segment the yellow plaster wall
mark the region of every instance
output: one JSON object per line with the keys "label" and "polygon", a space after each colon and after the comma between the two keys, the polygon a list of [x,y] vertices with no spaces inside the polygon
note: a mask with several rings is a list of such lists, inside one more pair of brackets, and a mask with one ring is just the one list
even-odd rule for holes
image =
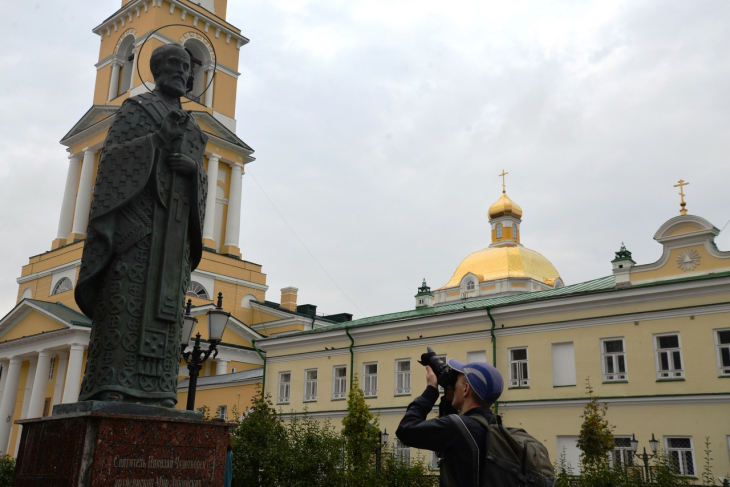
{"label": "yellow plaster wall", "polygon": [[[665,279],[670,277],[681,278],[689,273],[696,272],[707,272],[714,269],[721,269],[730,267],[730,259],[724,259],[718,258],[710,254],[706,249],[704,245],[696,245],[683,248],[671,250],[668,260],[661,268],[655,270],[639,271],[641,270],[634,271],[634,267],[630,273],[630,279],[632,283],[640,281],[659,279]],[[700,258],[699,264],[694,271],[684,271],[678,267],[677,261],[680,251],[689,250],[694,250],[699,254]]]}
{"label": "yellow plaster wall", "polygon": [[698,231],[703,228],[697,225],[687,224],[686,225],[682,225],[675,228],[667,234],[670,236],[678,235]]}
{"label": "yellow plaster wall", "polygon": [[36,311],[32,311],[4,335],[0,338],[0,342],[8,341],[26,336],[30,336],[39,334],[45,332],[67,328],[56,321]]}
{"label": "yellow plaster wall", "polygon": [[[234,415],[234,410],[237,410],[239,416],[251,406],[251,398],[255,395],[256,384],[246,384],[233,387],[208,389],[199,387],[196,391],[195,407],[199,408],[205,405],[210,409],[209,414],[213,417],[218,406],[227,405],[227,419],[231,420],[238,419]],[[178,401],[176,408],[181,409],[185,409],[187,401],[187,391],[178,391]]]}
{"label": "yellow plaster wall", "polygon": [[236,88],[237,79],[227,75],[218,74],[215,78],[214,87],[214,93],[213,106],[215,110],[231,118],[235,118]]}

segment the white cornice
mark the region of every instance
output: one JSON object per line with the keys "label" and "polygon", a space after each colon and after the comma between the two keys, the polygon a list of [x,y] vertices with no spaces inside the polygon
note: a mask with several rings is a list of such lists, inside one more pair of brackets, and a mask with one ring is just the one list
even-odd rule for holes
{"label": "white cornice", "polygon": [[[636,288],[628,288],[624,290],[575,296],[495,307],[491,311],[496,323],[502,320],[586,309],[606,308],[612,306],[625,306],[634,304],[721,294],[730,292],[730,277],[707,279]],[[353,338],[360,337],[391,336],[397,333],[412,336],[423,331],[451,326],[483,323],[488,320],[485,309],[478,309],[469,311],[421,317],[405,320],[387,322],[352,328],[350,331]],[[282,350],[294,346],[306,345],[314,342],[321,344],[347,339],[343,327],[336,330],[269,338],[259,343],[259,347],[268,351]],[[605,318],[596,318],[596,325],[571,325],[569,321],[564,327],[594,326],[611,323],[611,317],[607,317],[604,323],[599,322]],[[549,323],[544,325],[528,325],[525,333],[537,331],[536,326],[561,326]],[[688,308],[693,310],[690,314],[698,314],[702,308]],[[648,313],[640,314],[642,320],[650,319]],[[517,328],[504,329],[498,328],[500,333]],[[629,321],[625,316],[619,319],[624,322]],[[674,313],[670,309],[659,313]],[[675,311],[679,315],[685,311]]]}
{"label": "white cornice", "polygon": [[[502,328],[495,328],[495,337],[500,337],[540,333],[554,331],[620,324],[636,321],[651,321],[669,318],[695,316],[730,312],[730,302],[716,305],[643,313],[636,313],[563,322],[557,322]],[[480,330],[475,332],[385,342],[352,347],[355,353],[379,351],[397,349],[415,345],[422,347],[458,342],[470,342],[489,339],[491,335],[490,330]],[[318,358],[349,353],[349,348],[324,351],[315,351],[267,358],[270,363]],[[419,328],[414,327],[409,330],[412,335],[422,332]],[[322,346],[336,340],[329,340],[321,342]],[[336,341],[341,341],[348,338],[341,336]]]}
{"label": "white cornice", "polygon": [[[204,25],[203,30],[207,33],[211,26],[215,32],[218,33],[217,38],[222,32],[226,37],[226,43],[233,39],[238,49],[249,42],[247,38],[217,20],[215,16],[209,15],[205,9],[198,10],[183,2],[178,0],[164,0],[171,5],[170,13],[173,14],[177,8],[181,16],[181,20],[185,18],[187,13],[191,13],[191,17],[199,19]],[[105,21],[91,30],[101,37],[110,36],[113,28],[115,32],[119,30],[117,24],[132,23],[134,18],[137,18],[142,12],[142,8],[144,8],[144,12],[148,12],[148,8],[161,7],[162,0],[132,0]]]}
{"label": "white cornice", "polygon": [[73,326],[74,327],[51,332],[34,335],[15,340],[0,343],[0,360],[7,360],[13,357],[35,356],[40,350],[62,350],[74,344],[80,344],[88,347],[91,328]]}
{"label": "white cornice", "polygon": [[269,287],[268,286],[241,279],[234,278],[211,272],[202,270],[197,268],[194,272],[203,276],[229,283],[248,287],[259,290],[267,291]]}
{"label": "white cornice", "polygon": [[[601,397],[600,402],[605,402],[612,406],[659,406],[682,405],[730,404],[730,394],[715,395],[709,394],[697,394],[695,395],[652,396],[638,397],[625,397],[607,398]],[[525,410],[566,407],[577,408],[585,408],[586,398],[578,399],[556,400],[514,401],[499,401],[499,407],[503,410]],[[307,411],[307,417],[319,419],[332,418],[344,418],[347,414],[346,403],[342,404],[343,409],[326,411]],[[381,416],[395,416],[402,417],[406,411],[407,407],[400,407],[380,408],[371,406],[370,411]],[[302,415],[303,411],[283,413],[284,418],[288,419],[295,415]],[[434,406],[429,414],[438,412],[438,407]],[[279,405],[283,408],[288,405]]]}
{"label": "white cornice", "polygon": [[77,267],[81,264],[81,260],[79,259],[71,262],[42,271],[25,276],[17,278],[16,283],[21,284],[44,277],[57,273],[73,269]]}
{"label": "white cornice", "polygon": [[[652,396],[638,397],[601,397],[600,402],[605,403],[612,407],[615,406],[647,406],[680,405],[723,404],[730,404],[730,394],[697,394],[694,395]],[[549,400],[502,402],[499,403],[499,407],[504,410],[537,409],[568,407],[581,408],[585,407],[586,401],[585,397],[576,399],[560,400]]]}

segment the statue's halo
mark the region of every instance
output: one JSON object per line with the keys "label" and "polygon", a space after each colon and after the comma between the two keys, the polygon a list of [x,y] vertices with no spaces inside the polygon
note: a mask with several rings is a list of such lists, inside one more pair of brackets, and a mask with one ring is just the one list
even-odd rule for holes
{"label": "statue's halo", "polygon": [[[137,54],[137,59],[139,59],[142,51],[147,41],[157,32],[165,28],[175,26],[180,26],[193,29],[197,31],[206,38],[213,52],[214,62],[214,69],[213,74],[207,85],[200,95],[200,98],[210,88],[217,73],[217,54],[212,41],[203,31],[193,26],[184,24],[170,24],[159,27],[148,34],[147,33],[146,38],[140,47]],[[141,76],[139,68],[139,62],[135,62],[137,73],[142,83],[149,92],[152,92],[146,84],[146,82]],[[195,100],[190,100],[180,103],[184,104],[193,102]]]}

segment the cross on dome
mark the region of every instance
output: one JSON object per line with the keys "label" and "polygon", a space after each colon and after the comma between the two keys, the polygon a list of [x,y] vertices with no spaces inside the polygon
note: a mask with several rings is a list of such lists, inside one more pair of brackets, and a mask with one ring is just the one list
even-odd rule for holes
{"label": "cross on dome", "polygon": [[500,175],[497,176],[502,177],[503,181],[502,183],[503,189],[503,193],[506,193],[506,191],[505,176],[510,173],[507,172],[506,173],[504,169]]}
{"label": "cross on dome", "polygon": [[679,195],[681,196],[680,210],[680,214],[684,216],[685,215],[687,214],[686,206],[686,202],[684,200],[683,186],[688,185],[689,185],[689,182],[686,182],[682,179],[680,179],[677,184],[674,185],[674,187],[679,187],[680,191]]}

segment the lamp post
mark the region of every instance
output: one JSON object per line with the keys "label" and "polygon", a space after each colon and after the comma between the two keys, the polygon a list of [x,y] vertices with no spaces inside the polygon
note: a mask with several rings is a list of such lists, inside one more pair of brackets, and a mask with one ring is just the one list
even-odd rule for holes
{"label": "lamp post", "polygon": [[191,299],[187,303],[183,322],[182,339],[180,354],[187,364],[189,372],[189,382],[187,403],[186,410],[195,410],[195,400],[197,381],[202,364],[212,355],[214,359],[218,355],[217,345],[221,340],[231,314],[222,310],[222,293],[219,291],[216,309],[209,310],[207,314],[209,337],[209,348],[203,351],[200,347],[200,333],[197,333],[193,349],[187,352],[185,350],[190,340],[198,320],[191,315]]}
{"label": "lamp post", "polygon": [[659,441],[655,439],[653,432],[652,435],[652,439],[648,441],[653,454],[647,454],[645,446],[643,449],[643,454],[637,455],[638,444],[638,440],[635,439],[635,435],[633,433],[630,441],[631,447],[634,453],[634,456],[641,459],[644,465],[645,475],[645,481],[648,482],[650,481],[649,459],[657,457],[657,450]]}
{"label": "lamp post", "polygon": [[376,449],[376,472],[380,473],[381,467],[381,456],[383,447],[388,443],[389,436],[386,428],[384,432],[379,432],[379,443]]}

